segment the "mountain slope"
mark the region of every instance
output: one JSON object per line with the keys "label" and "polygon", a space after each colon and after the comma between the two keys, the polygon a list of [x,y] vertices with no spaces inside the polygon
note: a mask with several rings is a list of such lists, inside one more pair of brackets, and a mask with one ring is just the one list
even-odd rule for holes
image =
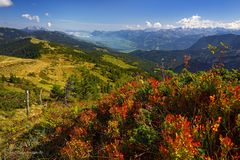
{"label": "mountain slope", "polygon": [[[150,71],[155,65],[155,64],[149,61],[143,61],[138,58],[134,58],[131,56],[125,55],[108,48],[104,47],[91,43],[76,39],[72,36],[66,34],[66,33],[54,31],[48,31],[40,28],[40,29],[36,28],[30,32],[24,32],[24,30],[13,29],[9,28],[0,28],[0,54],[4,55],[8,55],[20,57],[25,58],[37,58],[42,53],[51,53],[54,48],[49,47],[48,43],[52,43],[51,47],[52,46],[57,45],[62,45],[68,48],[72,48],[83,50],[89,52],[95,51],[98,52],[103,52],[110,53],[114,56],[116,56],[123,59],[129,63],[137,65],[139,68]],[[33,43],[34,39],[38,39],[38,43]],[[58,52],[63,53],[63,50]]]}
{"label": "mountain slope", "polygon": [[42,53],[45,46],[44,45],[45,42],[43,41],[40,43],[35,43],[33,42],[37,40],[36,39],[30,38],[23,38],[19,40],[15,40],[10,42],[6,44],[1,44],[0,47],[0,54],[2,55],[6,55],[19,57],[26,58],[37,58],[41,56],[41,51]]}
{"label": "mountain slope", "polygon": [[4,28],[0,27],[0,43],[3,44],[8,43],[10,41],[14,41],[14,40],[29,36],[29,34],[21,30],[9,28]]}
{"label": "mountain slope", "polygon": [[[111,85],[120,85],[125,82],[132,78],[134,74],[143,73],[143,71],[138,67],[143,63],[140,61],[133,61],[129,62],[125,61],[125,59],[101,50],[92,51],[79,49],[60,44],[52,43],[51,42],[29,37],[14,41],[0,47],[0,55],[4,55],[25,58],[21,59],[7,58],[7,60],[3,59],[0,63],[1,64],[0,73],[6,76],[10,76],[10,72],[11,73],[22,78],[26,78],[43,87],[46,82],[46,88],[50,88],[54,83],[59,83],[62,87],[68,78],[73,74],[80,74],[84,71],[81,69],[88,70],[90,74],[94,75],[106,83],[111,83]],[[32,73],[34,73],[34,76],[27,76]],[[30,59],[25,59],[26,58],[32,58]]]}
{"label": "mountain slope", "polygon": [[240,49],[240,35],[229,34],[226,34],[222,35],[217,35],[204,37],[198,40],[195,44],[190,47],[190,49],[207,49],[209,43],[210,44],[214,45],[216,45],[214,46],[219,45],[220,42],[222,42],[230,46],[231,46],[232,49],[236,49],[236,50]]}
{"label": "mountain slope", "polygon": [[240,57],[240,35],[227,34],[225,35],[219,35],[204,37],[199,40],[193,45],[189,48],[184,50],[178,50],[166,51],[162,50],[142,51],[135,51],[129,54],[136,56],[144,60],[145,59],[161,64],[164,58],[164,62],[165,68],[170,68],[175,69],[179,72],[183,67],[184,55],[190,55],[191,57],[189,69],[195,72],[195,71],[204,70],[211,68],[213,64],[217,62],[219,58],[219,54],[211,54],[211,53],[208,49],[208,44],[216,45],[217,46],[222,42],[229,46],[229,49],[224,52],[226,52],[222,57],[223,62],[226,68],[232,69],[233,68],[238,68],[240,67],[239,63]]}
{"label": "mountain slope", "polygon": [[4,44],[28,37],[32,37],[43,40],[49,41],[53,43],[57,43],[67,45],[74,47],[77,47],[83,49],[91,50],[95,50],[98,48],[103,49],[107,49],[96,45],[92,43],[87,42],[80,40],[78,40],[73,37],[62,32],[55,31],[39,30],[35,30],[30,32],[22,30],[9,28],[4,28],[0,27],[0,44],[4,45]]}
{"label": "mountain slope", "polygon": [[62,32],[54,31],[49,32],[51,31],[38,30],[40,31],[35,31],[31,33],[31,37],[32,36],[39,39],[49,41],[53,43],[63,44],[68,45],[75,47],[76,47],[87,50],[97,50],[95,49],[100,48],[104,49],[105,48],[96,45],[92,43],[87,42],[80,40],[78,40]]}

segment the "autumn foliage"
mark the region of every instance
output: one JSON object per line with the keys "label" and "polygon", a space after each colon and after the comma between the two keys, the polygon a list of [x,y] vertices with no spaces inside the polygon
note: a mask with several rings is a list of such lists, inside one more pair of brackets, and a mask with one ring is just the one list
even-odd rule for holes
{"label": "autumn foliage", "polygon": [[240,135],[240,74],[235,71],[228,71],[224,69],[215,69],[207,72],[201,72],[194,74],[185,71],[165,81],[158,81],[152,78],[147,80],[140,79],[127,84],[116,92],[110,94],[101,100],[95,108],[89,109],[83,111],[79,116],[76,123],[69,133],[65,146],[61,148],[61,156],[71,159],[110,159],[114,160],[133,159],[182,159],[186,160],[191,159],[239,159]]}

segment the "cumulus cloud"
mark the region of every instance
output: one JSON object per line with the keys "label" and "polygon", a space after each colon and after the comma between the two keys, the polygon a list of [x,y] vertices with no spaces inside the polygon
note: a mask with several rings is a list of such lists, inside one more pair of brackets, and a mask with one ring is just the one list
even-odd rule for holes
{"label": "cumulus cloud", "polygon": [[35,21],[39,23],[40,21],[40,20],[39,16],[33,16],[29,14],[23,14],[22,17],[27,19],[31,21]]}
{"label": "cumulus cloud", "polygon": [[193,15],[193,16],[186,18],[181,19],[178,21],[174,23],[170,24],[162,24],[159,22],[153,22],[147,21],[146,20],[145,25],[127,25],[127,28],[132,30],[147,29],[172,29],[180,27],[185,28],[216,28],[235,29],[240,29],[240,19],[232,22],[227,22],[211,20],[207,19],[203,19],[202,17],[197,15]]}
{"label": "cumulus cloud", "polygon": [[197,15],[195,15],[193,16],[188,18],[184,18],[177,22],[181,27],[186,28],[215,28],[219,27],[229,29],[240,29],[240,20],[232,22],[223,22],[211,20],[206,19],[202,19],[202,17]]}
{"label": "cumulus cloud", "polygon": [[213,27],[217,25],[215,23],[214,21],[206,20],[202,19],[201,16],[195,15],[193,16],[188,18],[184,18],[177,22],[177,24],[179,24],[182,26],[180,27],[187,28],[215,28]]}
{"label": "cumulus cloud", "polygon": [[50,29],[52,27],[52,23],[50,22],[48,22],[47,25]]}
{"label": "cumulus cloud", "polygon": [[147,21],[146,20],[146,25],[148,28],[152,28],[152,26],[153,26],[151,22]]}
{"label": "cumulus cloud", "polygon": [[11,0],[0,0],[0,7],[8,7],[12,5],[13,5],[13,4]]}
{"label": "cumulus cloud", "polygon": [[49,13],[45,13],[45,16],[49,16]]}
{"label": "cumulus cloud", "polygon": [[157,22],[153,24],[153,28],[161,28],[162,26],[162,24],[158,22]]}

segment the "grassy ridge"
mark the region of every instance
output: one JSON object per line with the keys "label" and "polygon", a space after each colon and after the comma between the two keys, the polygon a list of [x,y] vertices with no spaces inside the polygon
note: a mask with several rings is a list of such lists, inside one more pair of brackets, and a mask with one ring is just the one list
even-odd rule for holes
{"label": "grassy ridge", "polygon": [[[34,38],[24,38],[26,39],[17,40],[7,45],[5,50],[13,51],[6,54],[12,56],[0,56],[0,118],[1,122],[0,137],[0,157],[6,157],[10,159],[19,158],[28,158],[33,155],[31,150],[35,146],[40,145],[49,132],[53,132],[55,127],[71,118],[69,121],[74,119],[83,107],[80,103],[91,104],[98,98],[134,79],[137,72],[144,74],[142,71],[121,59],[110,55],[104,50],[90,51],[86,51],[64,45],[56,44]],[[26,118],[25,103],[25,90],[30,90],[30,117]],[[65,88],[69,80],[71,85],[68,98],[69,106],[63,105],[65,94]],[[39,96],[42,89],[42,97],[43,105],[40,105]],[[61,105],[65,106],[58,110],[53,103],[58,103],[58,109]],[[71,117],[66,118],[65,113]]]}

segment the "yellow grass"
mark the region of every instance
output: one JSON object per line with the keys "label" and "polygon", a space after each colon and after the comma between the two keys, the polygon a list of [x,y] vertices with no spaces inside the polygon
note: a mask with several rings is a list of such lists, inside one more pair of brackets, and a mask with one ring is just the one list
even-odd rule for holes
{"label": "yellow grass", "polygon": [[14,116],[10,116],[9,114],[4,112],[5,111],[0,111],[0,124],[1,128],[0,133],[0,158],[4,148],[7,146],[11,147],[11,145],[15,144],[17,139],[22,135],[25,133],[26,133],[36,124],[40,122],[42,113],[42,107],[44,106],[36,106],[32,105],[31,107],[29,120],[28,118],[27,118],[25,109],[16,109]]}
{"label": "yellow grass", "polygon": [[[43,54],[41,58],[39,59],[29,59],[19,58],[4,56],[0,56],[0,75],[4,75],[4,76],[8,77],[12,74],[17,76],[18,77],[23,78],[29,80],[33,83],[39,87],[43,88],[48,91],[50,91],[52,87],[53,84],[57,84],[63,86],[65,85],[65,83],[69,76],[73,74],[81,75],[81,72],[77,69],[82,67],[91,70],[94,68],[95,64],[86,62],[75,63],[73,59],[64,57],[64,55],[60,54]],[[103,76],[95,71],[91,71],[91,73],[97,76],[101,79],[105,81],[109,80]],[[34,73],[34,76],[30,75]]]}
{"label": "yellow grass", "polygon": [[41,40],[35,38],[31,38],[31,43],[33,44],[37,44],[41,43],[45,45],[43,45],[44,48],[54,50],[55,48],[50,45],[49,44],[47,41]]}
{"label": "yellow grass", "polygon": [[126,69],[133,68],[137,68],[134,66],[132,66],[126,63],[120,59],[117,58],[109,55],[103,55],[102,59],[107,62],[109,62],[122,68]]}

